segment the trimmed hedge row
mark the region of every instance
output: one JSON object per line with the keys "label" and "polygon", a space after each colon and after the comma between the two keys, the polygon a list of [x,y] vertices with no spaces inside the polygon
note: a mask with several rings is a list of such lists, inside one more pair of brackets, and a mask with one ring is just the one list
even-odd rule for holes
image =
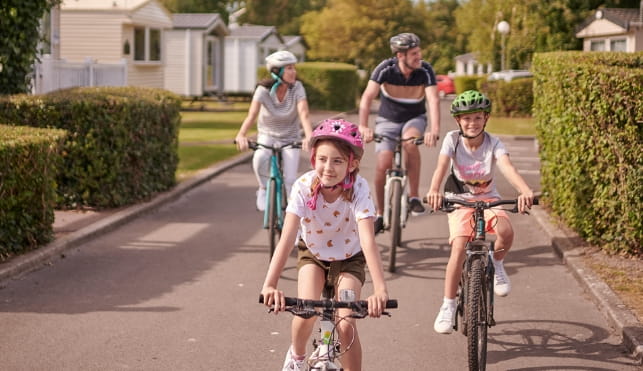
{"label": "trimmed hedge row", "polygon": [[643,210],[643,101],[643,53],[609,53],[557,52],[537,54],[533,58],[534,86],[534,111],[541,150],[541,182],[552,211],[589,242],[603,247],[606,252],[642,256]]}
{"label": "trimmed hedge row", "polygon": [[491,99],[492,103],[492,108],[493,112],[505,117],[529,117],[532,115],[533,97],[533,78],[520,78],[507,82],[503,80],[491,81],[480,80],[479,89]]}
{"label": "trimmed hedge row", "polygon": [[34,248],[41,244],[49,242],[53,236],[53,230],[55,194],[55,179],[57,170],[62,160],[58,152],[66,135],[65,131],[41,129],[18,126],[0,125],[0,262],[27,249]]}
{"label": "trimmed hedge row", "polygon": [[66,129],[69,135],[63,146],[63,170],[57,179],[57,206],[61,208],[77,208],[87,206],[101,208],[118,207],[146,199],[155,193],[169,189],[175,184],[175,173],[178,162],[178,131],[180,123],[180,98],[172,93],[158,89],[127,87],[102,87],[98,88],[74,88],[39,96],[17,95],[0,98],[0,121],[17,125]]}
{"label": "trimmed hedge row", "polygon": [[[358,91],[359,79],[356,66],[344,63],[316,62],[304,62],[296,64],[297,72],[297,78],[301,80],[305,88],[309,106],[313,109],[347,111],[356,108],[357,96],[362,93]],[[258,69],[258,78],[261,80],[269,77],[268,71],[263,67]]]}

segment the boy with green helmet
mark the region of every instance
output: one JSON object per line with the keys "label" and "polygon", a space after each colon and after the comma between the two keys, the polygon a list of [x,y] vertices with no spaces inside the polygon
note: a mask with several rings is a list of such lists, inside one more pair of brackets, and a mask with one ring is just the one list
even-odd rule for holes
{"label": "boy with green helmet", "polygon": [[[472,89],[459,94],[452,103],[450,111],[460,129],[448,132],[441,147],[436,169],[426,198],[431,207],[436,210],[440,208],[444,196],[440,189],[443,179],[448,176],[444,191],[450,197],[456,197],[469,201],[490,201],[500,199],[494,179],[496,165],[506,178],[519,193],[518,206],[520,212],[525,212],[532,206],[534,196],[533,192],[511,162],[509,154],[504,145],[498,138],[484,131],[491,112],[491,101],[483,94]],[[456,305],[455,298],[465,256],[465,246],[472,233],[471,218],[473,210],[468,208],[460,208],[448,214],[451,250],[445,277],[444,300],[434,324],[434,331],[447,334],[452,332]],[[511,286],[503,265],[504,257],[510,249],[513,239],[513,229],[506,213],[500,210],[487,210],[484,215],[491,233],[496,233],[495,251],[492,257],[495,269],[494,282],[494,292],[499,296],[506,296],[510,292]]]}

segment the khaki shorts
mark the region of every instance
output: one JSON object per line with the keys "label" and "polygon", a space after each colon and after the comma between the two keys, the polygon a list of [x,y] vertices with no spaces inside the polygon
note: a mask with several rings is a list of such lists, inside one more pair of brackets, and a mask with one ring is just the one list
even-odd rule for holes
{"label": "khaki shorts", "polygon": [[348,273],[354,276],[361,281],[362,285],[364,284],[366,277],[365,269],[366,263],[365,258],[362,252],[360,252],[347,259],[339,261],[324,261],[317,259],[301,240],[298,246],[298,262],[297,266],[298,270],[306,264],[315,264],[324,270],[326,276],[327,284],[331,284],[336,287],[340,272],[341,273]]}

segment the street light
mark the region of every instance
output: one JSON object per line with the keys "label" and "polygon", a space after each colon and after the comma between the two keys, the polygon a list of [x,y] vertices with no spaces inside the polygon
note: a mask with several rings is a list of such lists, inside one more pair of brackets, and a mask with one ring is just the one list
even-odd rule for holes
{"label": "street light", "polygon": [[506,58],[506,36],[509,32],[510,31],[510,27],[509,23],[503,20],[497,24],[497,30],[501,35],[501,70],[505,70]]}

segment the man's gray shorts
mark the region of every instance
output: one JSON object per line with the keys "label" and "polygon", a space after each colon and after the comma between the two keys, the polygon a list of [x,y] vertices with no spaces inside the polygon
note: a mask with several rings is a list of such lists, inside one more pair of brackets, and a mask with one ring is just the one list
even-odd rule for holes
{"label": "man's gray shorts", "polygon": [[[427,122],[426,115],[424,114],[402,123],[398,123],[390,121],[378,115],[375,120],[375,128],[374,130],[375,134],[391,137],[399,137],[410,128],[415,128],[420,134],[424,134],[427,126]],[[385,151],[394,151],[395,147],[395,143],[389,140],[383,140],[380,142],[375,144],[375,148],[376,152]]]}

